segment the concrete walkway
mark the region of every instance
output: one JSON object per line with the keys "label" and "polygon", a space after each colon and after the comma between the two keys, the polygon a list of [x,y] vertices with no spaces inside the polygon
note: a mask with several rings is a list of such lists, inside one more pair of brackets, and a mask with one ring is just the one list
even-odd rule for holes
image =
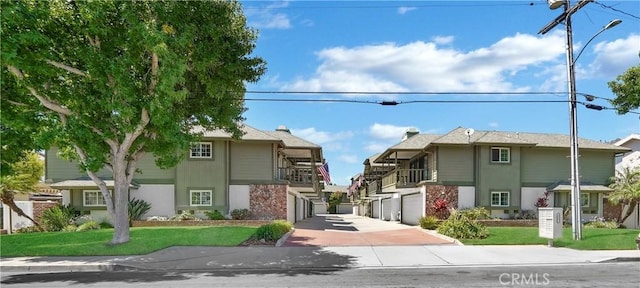
{"label": "concrete walkway", "polygon": [[348,214],[324,214],[303,220],[295,224],[295,229],[282,246],[287,247],[310,246],[380,246],[399,245],[403,246],[414,245],[437,245],[456,244],[455,240],[421,228],[416,226],[410,226],[398,223]]}

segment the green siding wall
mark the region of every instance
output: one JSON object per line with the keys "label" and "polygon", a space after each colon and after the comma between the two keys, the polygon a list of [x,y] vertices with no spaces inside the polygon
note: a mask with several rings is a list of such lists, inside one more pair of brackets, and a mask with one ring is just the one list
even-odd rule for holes
{"label": "green siding wall", "polygon": [[492,209],[506,209],[520,206],[521,198],[520,196],[521,192],[521,174],[520,170],[521,164],[521,147],[497,146],[498,147],[506,147],[510,148],[510,163],[491,163],[491,150],[492,146],[482,146],[478,147],[477,163],[479,168],[478,175],[477,184],[476,202],[481,206],[491,206],[491,192],[503,191],[511,193],[509,199],[510,203],[509,207],[501,207]]}
{"label": "green siding wall", "polygon": [[[204,140],[201,142],[209,142],[213,143],[213,155],[212,159],[192,159],[188,157],[176,167],[176,193],[175,198],[177,210],[208,210],[219,209],[219,207],[225,207],[227,199],[225,194],[227,183],[227,172],[225,163],[227,158],[226,141],[212,141]],[[208,207],[190,207],[190,189],[207,190],[213,190],[212,206]]]}
{"label": "green siding wall", "polygon": [[[76,161],[68,161],[57,156],[58,149],[54,147],[46,151],[46,179],[50,179],[55,182],[86,177],[86,174],[80,171]],[[137,167],[140,172],[135,175],[134,180],[139,183],[172,183],[175,176],[175,168],[161,169],[155,165],[155,160],[151,154],[147,154],[137,163]],[[101,169],[98,173],[98,177],[112,178],[112,172],[106,169]]]}
{"label": "green siding wall", "polygon": [[[80,171],[79,167],[75,161],[71,161],[63,159],[58,156],[58,151],[59,151],[56,147],[52,147],[52,148],[46,151],[45,163],[46,175],[46,179],[50,179],[54,182],[65,180],[75,179],[86,176],[86,174]],[[104,168],[97,173],[99,177],[112,177],[112,173]]]}
{"label": "green siding wall", "polygon": [[437,148],[437,180],[439,183],[448,182],[470,182],[474,181],[474,175],[473,148],[470,146],[441,146]]}
{"label": "green siding wall", "polygon": [[566,180],[570,178],[570,160],[569,155],[570,153],[568,148],[546,148],[525,147],[521,148],[522,170],[522,183],[546,183],[550,184],[560,180]]}
{"label": "green siding wall", "polygon": [[615,154],[611,152],[587,150],[588,151],[580,150],[579,172],[581,176],[581,181],[587,181],[596,184],[607,185],[610,177],[614,176],[615,172]]}
{"label": "green siding wall", "polygon": [[236,143],[234,142],[230,144],[230,178],[232,181],[253,180],[273,181],[275,173],[274,172],[274,166],[273,145],[270,143]]}

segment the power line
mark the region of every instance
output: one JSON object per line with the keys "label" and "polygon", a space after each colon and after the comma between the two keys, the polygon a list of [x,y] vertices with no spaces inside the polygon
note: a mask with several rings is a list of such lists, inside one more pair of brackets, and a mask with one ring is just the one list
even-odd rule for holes
{"label": "power line", "polygon": [[[517,6],[533,6],[536,4],[532,2],[513,1],[511,2],[502,1],[498,3],[464,2],[451,2],[439,3],[417,4],[413,3],[399,4],[388,4],[384,3],[373,5],[374,4],[360,5],[313,5],[307,6],[303,5],[304,1],[299,1],[296,6],[287,6],[270,8],[266,7],[257,7],[247,6],[242,8],[245,10],[255,10],[272,9],[276,10],[285,9],[336,9],[334,8],[343,9],[369,9],[392,8],[410,7],[413,8],[444,7],[494,7]],[[331,3],[341,3],[339,2],[328,2]]]}
{"label": "power line", "polygon": [[320,95],[325,94],[334,95],[338,94],[351,95],[549,95],[566,94],[569,92],[545,91],[522,92],[520,91],[505,92],[495,91],[486,91],[482,92],[474,91],[461,91],[457,92],[449,91],[438,92],[420,91],[279,91],[257,90],[246,90],[245,94],[318,94]]}
{"label": "power line", "polygon": [[606,5],[597,1],[593,1],[593,3],[595,3],[599,5],[604,8],[609,9],[610,9],[617,12],[640,20],[640,17],[632,14],[615,8],[611,6]]}
{"label": "power line", "polygon": [[342,103],[372,104],[387,106],[394,106],[404,104],[429,103],[447,103],[451,104],[480,103],[567,103],[569,100],[420,100],[398,101],[374,101],[360,100],[338,99],[300,99],[278,98],[245,98],[245,101],[281,102],[319,102]]}

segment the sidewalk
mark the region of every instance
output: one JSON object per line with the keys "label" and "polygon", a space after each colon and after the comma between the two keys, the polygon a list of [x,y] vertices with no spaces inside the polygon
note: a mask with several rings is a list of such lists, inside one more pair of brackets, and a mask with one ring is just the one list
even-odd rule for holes
{"label": "sidewalk", "polygon": [[30,257],[4,258],[0,260],[0,268],[2,272],[63,272],[90,271],[115,271],[131,269],[172,271],[200,271],[256,269],[264,270],[285,269],[333,269],[391,267],[435,267],[561,264],[581,264],[611,261],[636,261],[640,267],[640,250],[617,250],[583,251],[537,245],[517,246],[503,246],[413,245],[411,246],[364,246],[298,247],[173,247],[146,255],[137,256],[103,257]]}

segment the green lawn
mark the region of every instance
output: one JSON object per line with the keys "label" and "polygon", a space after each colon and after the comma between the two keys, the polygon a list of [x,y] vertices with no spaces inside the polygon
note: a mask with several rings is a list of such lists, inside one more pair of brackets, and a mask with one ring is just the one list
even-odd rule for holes
{"label": "green lawn", "polygon": [[[572,228],[564,228],[563,237],[559,239],[554,239],[554,246],[583,250],[621,250],[636,249],[635,240],[640,230],[632,229],[582,228],[582,240],[577,241],[572,239]],[[490,235],[487,239],[462,239],[461,242],[466,245],[536,245],[538,244],[547,245],[547,239],[538,237],[538,227],[488,227]]]}
{"label": "green lawn", "polygon": [[0,236],[0,256],[4,257],[15,256],[91,256],[114,255],[137,255],[146,254],[172,246],[236,246],[248,239],[255,233],[258,227],[194,227],[137,227],[131,228],[130,241],[124,244],[113,246],[107,245],[113,235],[113,229],[106,229],[77,232],[48,232],[6,235]]}

